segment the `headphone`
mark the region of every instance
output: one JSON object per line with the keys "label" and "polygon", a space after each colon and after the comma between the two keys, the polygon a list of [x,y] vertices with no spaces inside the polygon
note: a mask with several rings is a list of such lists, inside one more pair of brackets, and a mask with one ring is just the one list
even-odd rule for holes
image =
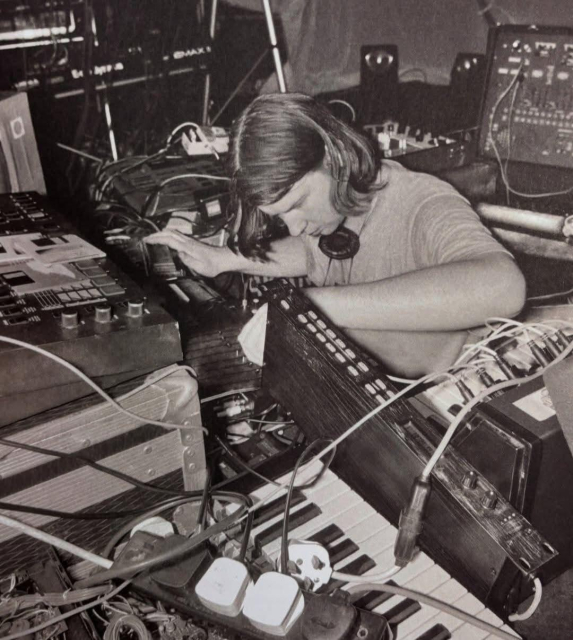
{"label": "headphone", "polygon": [[318,245],[323,254],[330,259],[337,260],[347,260],[355,257],[360,248],[360,240],[358,234],[344,226],[344,220],[335,231],[328,235],[324,235],[320,237]]}

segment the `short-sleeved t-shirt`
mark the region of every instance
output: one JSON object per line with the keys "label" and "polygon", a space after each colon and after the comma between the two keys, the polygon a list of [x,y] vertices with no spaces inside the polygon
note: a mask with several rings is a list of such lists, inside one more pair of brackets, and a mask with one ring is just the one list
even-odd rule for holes
{"label": "short-sleeved t-shirt", "polygon": [[330,260],[318,247],[318,237],[303,236],[307,253],[308,277],[314,285],[356,284],[384,279],[424,268],[498,252],[508,253],[492,236],[464,197],[448,184],[434,176],[410,171],[394,161],[384,160],[378,179],[386,186],[376,193],[369,212],[361,215],[346,217],[345,226],[359,234],[360,248],[355,258],[344,260]]}

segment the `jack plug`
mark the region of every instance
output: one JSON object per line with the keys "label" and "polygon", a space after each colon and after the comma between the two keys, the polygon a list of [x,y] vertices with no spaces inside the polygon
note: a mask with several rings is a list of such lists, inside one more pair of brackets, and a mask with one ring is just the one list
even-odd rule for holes
{"label": "jack plug", "polygon": [[406,509],[401,512],[399,523],[399,529],[394,548],[395,562],[397,566],[404,567],[412,560],[415,554],[417,546],[417,539],[422,529],[425,509],[427,504],[431,489],[429,481],[419,478],[415,479]]}

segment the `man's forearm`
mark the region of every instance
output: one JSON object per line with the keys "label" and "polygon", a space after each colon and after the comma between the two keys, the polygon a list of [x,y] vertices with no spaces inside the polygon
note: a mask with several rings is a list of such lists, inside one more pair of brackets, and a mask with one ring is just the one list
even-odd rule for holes
{"label": "man's forearm", "polygon": [[524,283],[522,275],[509,256],[500,253],[478,259],[441,265],[369,283],[306,290],[309,297],[339,326],[350,329],[405,331],[444,331],[464,329],[481,324],[489,317],[515,315],[521,309],[524,299]]}
{"label": "man's forearm", "polygon": [[222,250],[220,262],[221,272],[228,271],[238,271],[250,275],[256,275],[274,277],[295,277],[307,275],[306,256],[303,245],[299,238],[286,238],[272,244],[268,256],[268,260],[264,262],[247,258],[241,254],[235,253],[226,247]]}

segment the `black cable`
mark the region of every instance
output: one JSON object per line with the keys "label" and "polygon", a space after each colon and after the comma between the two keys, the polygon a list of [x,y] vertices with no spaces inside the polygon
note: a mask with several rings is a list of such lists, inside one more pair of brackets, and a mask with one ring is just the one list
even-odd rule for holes
{"label": "black cable", "polygon": [[60,458],[77,460],[103,473],[110,475],[126,482],[136,487],[167,496],[186,496],[193,497],[198,492],[188,492],[184,490],[173,490],[157,486],[150,483],[145,483],[123,473],[110,468],[93,461],[88,458],[77,453],[72,453],[62,452],[32,445],[8,440],[4,438],[0,438],[0,443],[11,447]]}
{"label": "black cable", "polygon": [[236,454],[219,436],[215,435],[215,439],[228,456],[235,462],[243,469],[247,472],[262,480],[267,484],[272,484],[276,486],[280,486],[280,484],[275,481],[268,478],[264,476],[246,464],[239,455]]}
{"label": "black cable", "polygon": [[157,555],[149,557],[139,562],[131,563],[127,566],[114,567],[97,573],[76,583],[74,588],[87,588],[110,580],[131,578],[143,571],[150,571],[166,565],[172,564],[205,542],[211,537],[226,530],[242,518],[246,511],[246,505],[239,509],[221,521],[195,535],[180,545],[169,549]]}
{"label": "black cable", "polygon": [[[281,539],[281,552],[280,557],[281,569],[281,573],[288,574],[288,523],[296,476],[300,467],[305,460],[308,454],[314,449],[317,444],[324,443],[329,443],[333,441],[329,439],[316,439],[308,445],[299,457],[293,470],[286,498]],[[317,478],[313,480],[312,485],[318,480],[330,465],[337,449],[335,447],[332,451],[328,461],[324,466],[324,468]]]}
{"label": "black cable", "polygon": [[198,516],[197,521],[199,526],[202,531],[205,525],[206,517],[210,495],[212,475],[211,469],[208,467],[206,467],[206,472],[205,483]]}
{"label": "black cable", "polygon": [[247,517],[242,541],[239,553],[238,560],[244,563],[248,547],[251,532],[254,519],[254,511],[250,511]]}

